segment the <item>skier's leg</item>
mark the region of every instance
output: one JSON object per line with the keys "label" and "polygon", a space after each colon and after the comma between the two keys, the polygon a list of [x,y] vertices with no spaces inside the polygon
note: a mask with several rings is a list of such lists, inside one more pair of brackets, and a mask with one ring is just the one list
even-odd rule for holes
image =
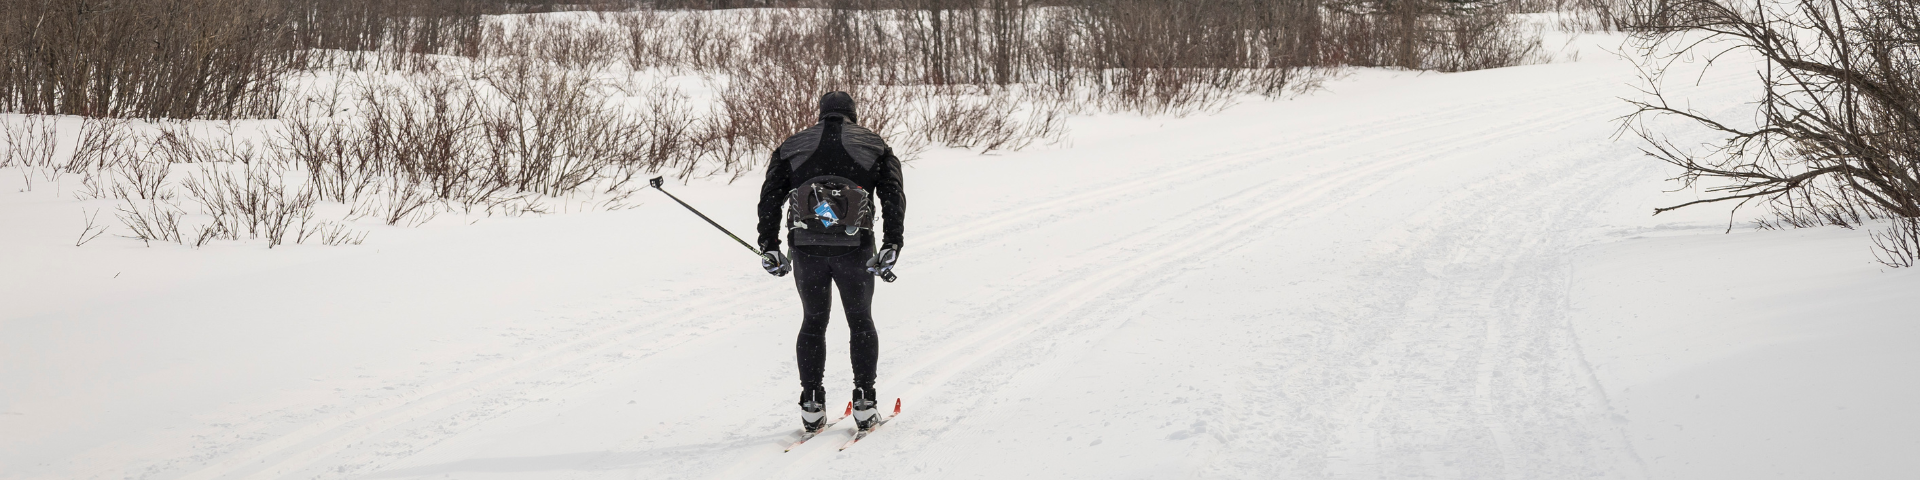
{"label": "skier's leg", "polygon": [[865,270],[865,260],[871,256],[871,251],[857,251],[833,259],[833,277],[841,298],[850,333],[850,353],[855,385],[871,394],[876,377],[878,350],[877,332],[871,313],[871,302],[875,287],[874,277]]}
{"label": "skier's leg", "polygon": [[870,307],[875,284],[874,277],[864,269],[866,260],[872,256],[869,248],[833,258],[833,281],[838,289],[846,316],[850,333],[850,351],[854,375],[855,388],[852,397],[853,416],[859,429],[871,429],[878,421],[878,396],[874,389],[878,352],[878,341]]}
{"label": "skier's leg", "polygon": [[802,385],[805,390],[821,389],[826,358],[826,346],[825,333],[829,322],[831,310],[831,287],[833,268],[825,262],[828,258],[812,256],[795,249],[791,258],[794,264],[793,274],[803,309],[803,320],[796,342],[796,360]]}

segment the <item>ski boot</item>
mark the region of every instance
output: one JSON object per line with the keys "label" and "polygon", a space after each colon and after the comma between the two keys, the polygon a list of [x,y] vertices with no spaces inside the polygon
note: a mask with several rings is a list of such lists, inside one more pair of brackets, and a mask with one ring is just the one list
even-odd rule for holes
{"label": "ski boot", "polygon": [[803,429],[810,433],[817,433],[826,426],[826,416],[824,398],[824,387],[809,387],[804,389],[799,404],[802,410]]}
{"label": "ski boot", "polygon": [[857,387],[853,392],[852,410],[858,429],[863,431],[870,430],[878,424],[882,419],[879,413],[877,402],[875,399],[876,395],[872,387]]}

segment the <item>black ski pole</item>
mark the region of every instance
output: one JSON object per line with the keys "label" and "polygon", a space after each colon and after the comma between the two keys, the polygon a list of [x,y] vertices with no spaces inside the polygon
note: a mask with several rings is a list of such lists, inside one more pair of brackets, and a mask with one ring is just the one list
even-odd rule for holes
{"label": "black ski pole", "polygon": [[649,182],[652,187],[664,193],[681,205],[694,213],[707,222],[732,238],[751,251],[757,256],[765,259],[771,256],[762,252],[729,231],[693,207],[661,188],[664,177],[657,177],[650,180]]}

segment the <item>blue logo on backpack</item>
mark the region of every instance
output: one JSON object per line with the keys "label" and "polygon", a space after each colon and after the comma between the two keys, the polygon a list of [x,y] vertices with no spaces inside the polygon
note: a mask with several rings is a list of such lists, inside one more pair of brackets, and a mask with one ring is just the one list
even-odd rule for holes
{"label": "blue logo on backpack", "polygon": [[831,207],[826,201],[822,201],[813,210],[816,216],[820,216],[823,227],[831,227],[839,220]]}

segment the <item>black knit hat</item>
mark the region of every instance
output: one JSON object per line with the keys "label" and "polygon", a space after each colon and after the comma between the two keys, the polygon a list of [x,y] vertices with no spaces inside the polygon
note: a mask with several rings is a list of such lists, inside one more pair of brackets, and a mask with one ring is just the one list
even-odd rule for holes
{"label": "black knit hat", "polygon": [[824,118],[831,114],[837,114],[845,117],[847,121],[857,123],[858,119],[853,98],[847,92],[835,91],[824,94],[819,100],[820,118]]}

